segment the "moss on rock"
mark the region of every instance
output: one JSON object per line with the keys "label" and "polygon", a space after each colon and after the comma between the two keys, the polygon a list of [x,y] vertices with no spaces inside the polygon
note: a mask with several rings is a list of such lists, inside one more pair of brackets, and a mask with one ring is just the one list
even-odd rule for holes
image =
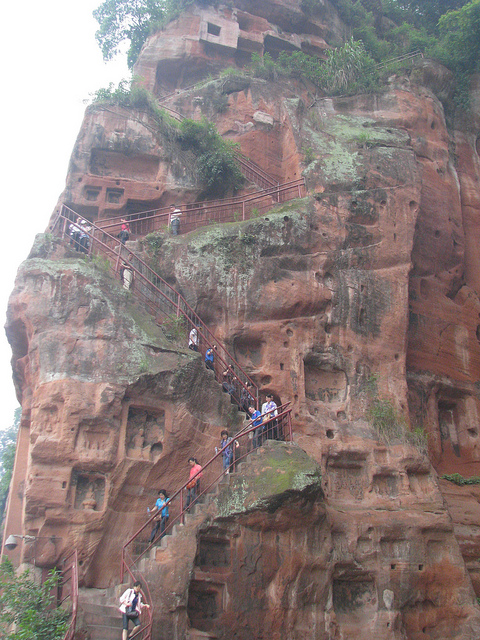
{"label": "moss on rock", "polygon": [[252,453],[246,463],[241,466],[237,473],[231,476],[229,485],[222,490],[217,499],[218,517],[227,517],[240,513],[258,509],[265,509],[269,511],[274,511],[278,508],[294,494],[310,489],[321,492],[321,472],[318,463],[297,446],[274,441],[268,441],[265,446],[260,447],[257,453]]}

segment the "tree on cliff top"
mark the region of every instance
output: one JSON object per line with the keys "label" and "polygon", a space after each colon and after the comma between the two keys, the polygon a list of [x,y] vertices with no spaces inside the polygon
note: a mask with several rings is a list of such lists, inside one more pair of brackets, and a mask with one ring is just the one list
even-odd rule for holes
{"label": "tree on cliff top", "polygon": [[[111,60],[119,51],[119,45],[126,40],[130,43],[127,55],[128,68],[132,69],[143,45],[149,35],[180,15],[189,5],[193,4],[196,0],[105,0],[92,14],[99,24],[99,28],[96,33],[96,39],[102,51],[104,60]],[[208,4],[215,4],[214,0],[210,0]]]}
{"label": "tree on cliff top", "polygon": [[131,69],[137,58],[142,46],[150,32],[151,24],[164,18],[166,0],[105,0],[92,14],[99,24],[99,28],[96,33],[96,39],[101,49],[104,60],[111,60],[119,51],[119,45],[127,39],[130,43],[130,47],[128,51],[128,64]]}

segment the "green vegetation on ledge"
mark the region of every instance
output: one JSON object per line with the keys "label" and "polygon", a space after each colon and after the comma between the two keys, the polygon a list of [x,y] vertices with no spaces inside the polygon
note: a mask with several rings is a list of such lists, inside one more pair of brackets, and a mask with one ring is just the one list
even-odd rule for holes
{"label": "green vegetation on ledge", "polygon": [[[337,0],[333,5],[353,36],[346,49],[340,42],[329,42],[334,49],[328,52],[326,62],[299,52],[281,54],[276,62],[266,56],[260,65],[254,57],[254,63],[264,73],[274,74],[280,71],[299,72],[326,91],[339,92],[347,80],[343,72],[350,69],[349,91],[374,89],[376,81],[372,61],[380,63],[392,58],[419,51],[443,63],[455,73],[457,83],[456,102],[467,107],[467,92],[471,75],[480,69],[480,0]],[[191,0],[105,0],[93,14],[99,25],[96,38],[105,59],[110,59],[118,53],[120,43],[129,41],[128,60],[131,69],[147,37],[179,16],[193,4],[216,7],[217,1]],[[302,0],[301,7],[308,16],[322,15],[324,8],[323,0]],[[361,58],[354,67],[346,66],[344,58],[347,53],[351,63],[351,57],[347,50],[353,44],[359,54],[362,47]],[[401,62],[401,68],[408,66],[409,62]]]}
{"label": "green vegetation on ledge", "polygon": [[454,473],[452,474],[442,474],[441,478],[449,481],[459,486],[470,485],[475,485],[480,484],[480,476],[474,476],[467,478],[463,477],[460,473]]}
{"label": "green vegetation on ledge", "polygon": [[376,431],[379,439],[387,445],[391,445],[397,443],[409,443],[416,447],[421,453],[426,454],[428,450],[427,438],[423,429],[419,427],[409,430],[405,420],[395,408],[390,400],[378,394],[377,383],[377,376],[371,376],[367,384],[368,405],[366,415],[372,424]]}
{"label": "green vegetation on ledge", "polygon": [[310,489],[321,495],[321,471],[319,465],[297,446],[286,447],[284,443],[273,441],[268,441],[261,454],[248,460],[242,469],[242,473],[232,475],[229,486],[224,488],[217,499],[218,515],[224,517],[254,509],[265,509],[272,512],[278,508],[295,492],[300,492]]}
{"label": "green vegetation on ledge", "polygon": [[203,189],[201,196],[222,197],[239,189],[244,181],[235,154],[238,145],[222,138],[214,124],[204,119],[200,123],[187,118],[179,122],[170,116],[157,105],[153,95],[134,81],[130,83],[124,80],[116,87],[112,84],[107,88],[102,88],[94,94],[92,102],[93,108],[109,104],[118,105],[128,109],[137,110],[147,114],[153,123],[152,131],[166,147],[175,148],[177,153],[191,153],[196,178]]}

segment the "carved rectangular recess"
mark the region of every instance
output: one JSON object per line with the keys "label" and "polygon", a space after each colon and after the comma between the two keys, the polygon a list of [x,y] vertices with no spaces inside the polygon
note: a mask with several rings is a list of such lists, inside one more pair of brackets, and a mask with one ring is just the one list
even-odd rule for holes
{"label": "carved rectangular recess", "polygon": [[215,569],[229,567],[231,563],[231,551],[229,539],[206,537],[201,536],[199,542],[198,550],[196,558],[196,566],[197,566],[203,569]]}
{"label": "carved rectangular recess", "polygon": [[213,628],[215,621],[223,611],[224,595],[225,584],[193,580],[190,584],[187,607],[187,611],[191,627],[203,631],[209,631]]}
{"label": "carved rectangular recess", "polygon": [[124,193],[124,190],[122,189],[107,188],[106,193],[106,201],[109,203],[115,204],[119,204],[120,203]]}
{"label": "carved rectangular recess", "polygon": [[74,508],[80,510],[102,511],[104,506],[106,479],[104,475],[99,473],[86,471],[80,471],[74,470],[72,476],[72,487],[74,490]]}
{"label": "carved rectangular recess", "polygon": [[85,186],[83,192],[84,192],[84,196],[87,201],[95,202],[98,198],[101,191],[101,187]]}
{"label": "carved rectangular recess", "polygon": [[[90,156],[90,173],[99,176],[111,176],[117,179],[122,178],[143,181],[155,181],[157,177],[159,168],[159,157],[146,154],[128,154],[121,151],[114,151],[102,149],[92,149]],[[107,196],[107,201],[110,202]]]}
{"label": "carved rectangular recess", "polygon": [[318,363],[305,360],[304,364],[305,396],[311,400],[329,403],[336,402],[345,400],[347,392],[347,378],[345,372],[341,370],[333,368],[330,364],[320,365]]}
{"label": "carved rectangular recess", "polygon": [[354,622],[357,617],[362,619],[362,621],[366,621],[377,611],[377,590],[374,578],[369,574],[362,572],[353,571],[333,579],[333,605],[338,622]]}
{"label": "carved rectangular recess", "polygon": [[399,477],[395,475],[391,474],[375,474],[373,477],[373,485],[376,492],[379,495],[391,498],[397,497],[399,492]]}

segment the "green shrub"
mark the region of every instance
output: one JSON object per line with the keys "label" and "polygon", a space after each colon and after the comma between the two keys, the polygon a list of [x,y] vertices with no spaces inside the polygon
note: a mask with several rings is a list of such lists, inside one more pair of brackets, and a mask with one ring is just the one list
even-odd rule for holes
{"label": "green shrub", "polygon": [[480,476],[474,476],[467,478],[463,477],[460,473],[454,473],[452,474],[443,474],[440,478],[445,479],[459,486],[480,484]]}
{"label": "green shrub", "polygon": [[404,418],[396,409],[389,399],[379,396],[377,386],[378,376],[374,375],[368,379],[366,386],[368,401],[366,416],[374,427],[378,437],[381,441],[388,445],[399,443],[407,443],[411,444],[424,454],[428,452],[428,444],[426,435],[423,429],[419,426],[410,431]]}
{"label": "green shrub", "polygon": [[310,164],[316,159],[316,155],[312,147],[303,147],[302,150],[304,163],[308,166]]}
{"label": "green shrub", "polygon": [[239,146],[226,140],[220,136],[213,123],[204,120],[197,122],[186,118],[180,123],[179,142],[182,147],[193,151],[197,158],[197,171],[206,192],[213,195],[222,196],[231,191],[234,192],[242,186],[244,179],[234,153]]}
{"label": "green shrub", "polygon": [[47,579],[39,586],[27,570],[17,576],[14,567],[8,559],[4,558],[0,566],[0,632],[0,636],[6,640],[61,640],[64,636],[68,627],[68,614],[65,610],[54,606],[54,593],[59,581],[59,575],[54,571],[50,572]]}
{"label": "green shrub", "polygon": [[[279,75],[289,75],[297,78],[301,76],[329,94],[352,93],[361,90],[370,90],[376,88],[377,74],[374,61],[366,51],[362,42],[356,42],[352,38],[342,46],[328,51],[325,60],[299,52],[280,52],[277,62],[269,61],[268,68],[273,65],[277,72],[269,74],[273,78]],[[255,73],[256,63],[252,62],[252,68]]]}
{"label": "green shrub", "polygon": [[251,57],[250,71],[252,72],[255,77],[259,77],[268,80],[277,80],[282,67],[275,63],[270,54],[267,52],[262,56],[257,53],[253,53]]}
{"label": "green shrub", "polygon": [[186,336],[186,320],[184,316],[176,316],[170,315],[162,324],[162,328],[165,335],[168,339],[178,343],[184,341]]}
{"label": "green shrub", "polygon": [[149,254],[157,257],[164,242],[164,237],[158,232],[154,232],[146,235],[143,241],[146,249]]}

